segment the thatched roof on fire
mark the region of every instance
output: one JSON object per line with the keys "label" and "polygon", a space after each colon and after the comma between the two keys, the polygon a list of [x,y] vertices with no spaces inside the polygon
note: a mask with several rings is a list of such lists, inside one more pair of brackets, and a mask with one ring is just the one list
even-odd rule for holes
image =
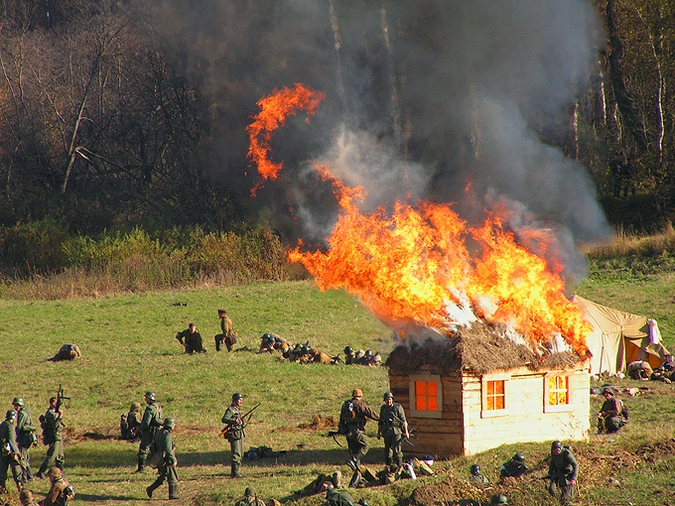
{"label": "thatched roof on fire", "polygon": [[533,370],[557,370],[573,368],[586,360],[572,351],[536,354],[528,345],[517,344],[502,335],[492,326],[484,322],[474,322],[470,328],[461,327],[454,336],[431,338],[421,341],[410,339],[405,343],[396,347],[390,354],[386,362],[391,374],[407,375],[417,371],[426,366],[439,374],[462,371],[472,371],[480,374],[523,367]]}

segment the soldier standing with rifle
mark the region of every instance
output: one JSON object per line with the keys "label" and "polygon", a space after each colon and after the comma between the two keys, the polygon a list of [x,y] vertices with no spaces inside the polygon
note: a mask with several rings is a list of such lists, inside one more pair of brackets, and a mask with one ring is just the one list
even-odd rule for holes
{"label": "soldier standing with rifle", "polygon": [[21,455],[23,474],[23,482],[28,482],[33,480],[33,475],[30,464],[30,448],[36,442],[37,438],[35,434],[37,427],[33,425],[32,419],[30,411],[26,408],[24,399],[19,397],[15,397],[12,402],[14,409],[17,413],[16,431],[17,435],[17,441]]}
{"label": "soldier standing with rifle", "polygon": [[404,437],[409,439],[409,434],[408,425],[403,407],[399,404],[393,402],[393,394],[390,392],[386,392],[383,397],[384,403],[381,407],[379,416],[378,427],[378,439],[382,436],[384,437],[385,451],[385,464],[390,467],[390,472],[395,472],[402,466],[403,462],[402,442]]}
{"label": "soldier standing with rifle", "polygon": [[23,479],[20,455],[16,439],[16,433],[15,418],[17,414],[15,410],[8,410],[5,419],[0,425],[0,492],[7,493],[6,483],[8,471],[11,467],[12,474],[17,486],[18,491],[21,492],[23,488]]}
{"label": "soldier standing with rifle", "polygon": [[163,422],[161,429],[155,434],[153,444],[154,450],[162,456],[162,460],[158,467],[159,476],[152,485],[146,488],[146,493],[151,499],[155,489],[159,487],[166,481],[168,481],[169,493],[169,499],[179,499],[177,492],[178,477],[176,468],[177,466],[177,461],[174,450],[175,448],[172,436],[172,432],[175,426],[175,420],[172,418],[166,418]]}
{"label": "soldier standing with rifle", "polygon": [[340,419],[338,428],[341,433],[345,435],[348,444],[350,457],[348,464],[355,472],[361,464],[361,457],[366,455],[369,448],[365,428],[368,419],[379,421],[379,417],[362,399],[363,394],[361,389],[357,388],[352,391],[352,399],[344,402],[341,409]]}
{"label": "soldier standing with rifle", "polygon": [[[65,455],[63,445],[63,429],[64,425],[62,421],[63,411],[61,404],[61,395],[57,395],[57,397],[51,397],[49,401],[49,407],[45,414],[39,418],[43,431],[43,443],[49,446],[46,456],[42,463],[36,476],[44,479],[49,468],[55,467],[63,471],[65,460]],[[58,394],[61,394],[61,389]]]}
{"label": "soldier standing with rifle", "polygon": [[232,403],[226,410],[221,420],[221,422],[229,426],[224,429],[224,434],[227,438],[230,444],[231,452],[231,478],[238,478],[242,476],[239,471],[244,450],[245,428],[245,421],[240,409],[243,403],[243,395],[236,391],[232,396]]}
{"label": "soldier standing with rifle", "polygon": [[138,462],[138,467],[135,473],[144,473],[145,463],[148,456],[153,439],[158,429],[163,423],[163,409],[156,401],[156,396],[154,392],[147,391],[144,398],[147,405],[141,423],[137,428],[137,434],[140,435],[141,439],[137,456]]}

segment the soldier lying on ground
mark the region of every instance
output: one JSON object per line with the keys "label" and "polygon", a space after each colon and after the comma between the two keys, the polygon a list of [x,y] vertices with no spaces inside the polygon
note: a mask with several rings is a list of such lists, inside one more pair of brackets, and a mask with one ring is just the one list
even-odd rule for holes
{"label": "soldier lying on ground", "polygon": [[64,344],[56,355],[48,360],[53,362],[67,360],[73,360],[82,356],[80,348],[74,344]]}
{"label": "soldier lying on ground", "polygon": [[276,334],[272,333],[265,333],[261,338],[261,342],[259,352],[262,353],[271,353],[277,351],[282,351],[288,347],[288,341],[282,337]]}
{"label": "soldier lying on ground", "polygon": [[293,494],[297,496],[304,497],[314,495],[325,492],[332,487],[337,488],[341,488],[342,475],[340,471],[336,471],[331,475],[320,473],[315,479],[302,489],[294,492]]}

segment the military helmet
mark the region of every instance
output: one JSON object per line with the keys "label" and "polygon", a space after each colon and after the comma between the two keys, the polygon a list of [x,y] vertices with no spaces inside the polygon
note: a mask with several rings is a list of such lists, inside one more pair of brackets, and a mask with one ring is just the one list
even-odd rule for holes
{"label": "military helmet", "polygon": [[373,355],[372,350],[369,349],[365,351],[365,356],[371,356]]}
{"label": "military helmet", "polygon": [[235,392],[232,396],[232,402],[234,402],[238,400],[243,398],[245,396],[239,392]]}
{"label": "military helmet", "polygon": [[13,419],[15,416],[16,418],[17,412],[14,410],[8,410],[6,413],[6,418],[4,419],[8,420]]}
{"label": "military helmet", "polygon": [[165,428],[172,429],[174,428],[176,423],[175,420],[175,419],[168,417],[169,418],[165,418],[163,422],[163,427]]}
{"label": "military helmet", "polygon": [[495,494],[491,497],[490,501],[489,506],[498,506],[503,505],[508,506],[508,502],[506,497],[502,494]]}
{"label": "military helmet", "polygon": [[479,465],[475,464],[473,465],[472,465],[470,469],[470,473],[473,475],[477,475],[480,474],[480,469]]}
{"label": "military helmet", "polygon": [[394,397],[392,393],[388,391],[383,396],[383,400],[385,400],[385,401],[390,398],[394,399],[392,398]]}
{"label": "military helmet", "polygon": [[246,487],[244,495],[247,497],[255,496],[256,494],[256,490],[252,487]]}
{"label": "military helmet", "polygon": [[519,453],[518,453],[513,456],[513,460],[520,463],[523,463],[525,459],[525,457],[523,454]]}
{"label": "military helmet", "polygon": [[551,450],[562,450],[562,445],[561,441],[554,441],[551,445]]}
{"label": "military helmet", "polygon": [[59,479],[63,477],[63,474],[60,468],[56,467],[51,467],[47,472],[47,476]]}
{"label": "military helmet", "polygon": [[343,351],[346,355],[353,353],[354,351],[352,347],[350,346],[346,346]]}
{"label": "military helmet", "polygon": [[145,393],[145,398],[147,398],[151,400],[151,401],[155,401],[156,400],[156,396],[154,392],[149,391]]}
{"label": "military helmet", "polygon": [[12,402],[13,406],[14,405],[24,406],[25,403],[23,398],[17,397],[15,397]]}
{"label": "military helmet", "polygon": [[141,406],[140,402],[136,401],[135,401],[131,403],[130,407],[130,411],[133,412],[140,412],[141,408]]}
{"label": "military helmet", "polygon": [[359,398],[363,396],[363,393],[361,389],[359,388],[357,388],[353,390],[352,395],[353,398],[359,397]]}

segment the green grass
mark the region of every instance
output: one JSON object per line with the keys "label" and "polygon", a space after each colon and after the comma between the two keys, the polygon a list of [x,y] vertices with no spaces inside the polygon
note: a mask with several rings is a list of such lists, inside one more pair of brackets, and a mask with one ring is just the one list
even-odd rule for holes
{"label": "green grass", "polygon": [[[261,334],[273,331],[295,342],[309,341],[316,347],[337,355],[345,345],[387,353],[391,350],[390,331],[372,317],[362,305],[341,291],[320,292],[309,282],[285,282],[210,289],[161,292],[64,301],[32,301],[0,300],[4,322],[0,335],[7,348],[3,354],[0,395],[9,410],[12,397],[23,395],[35,421],[46,408],[48,399],[61,383],[71,400],[66,402],[66,471],[78,494],[72,504],[96,503],[102,505],[140,504],[147,499],[143,490],[154,478],[153,474],[133,475],[137,445],[117,440],[119,416],[147,390],[155,391],[166,415],[177,419],[175,437],[179,466],[181,504],[211,505],[231,503],[253,485],[264,499],[289,500],[291,492],[307,485],[319,473],[340,469],[348,479],[345,448],[341,448],[321,430],[299,429],[298,425],[311,422],[313,416],[338,416],[340,404],[356,386],[363,388],[365,400],[376,409],[389,385],[385,368],[303,365],[278,361],[274,356],[256,354]],[[623,386],[649,386],[642,396],[624,399],[631,410],[631,423],[617,436],[573,444],[581,469],[578,504],[596,505],[619,504],[662,505],[671,500],[675,459],[667,450],[673,436],[673,387],[659,382],[613,381]],[[463,482],[472,463],[478,463],[494,485],[486,491],[469,486],[457,500],[487,500],[494,491],[504,491],[513,505],[552,504],[539,477],[545,473],[548,444],[505,445],[478,455],[436,461],[439,476],[354,491],[355,498],[365,498],[371,506],[404,505],[416,487],[443,483],[439,489]],[[667,346],[675,349],[672,273],[653,273],[642,279],[623,279],[598,269],[577,289],[581,295],[616,308],[657,318]],[[277,460],[245,461],[246,480],[229,480],[229,444],[218,436],[221,417],[235,390],[245,394],[245,410],[262,401],[248,428],[247,446],[265,445],[286,453]],[[236,353],[215,352],[212,339],[219,330],[216,309],[226,308],[240,337]],[[517,451],[525,453],[533,475],[515,484],[498,484],[498,467]],[[195,321],[209,351],[204,355],[185,356],[173,335]],[[82,347],[83,358],[73,362],[46,362],[63,344],[71,342]],[[382,462],[382,443],[373,437],[366,461],[379,470]],[[45,446],[34,448],[32,462],[36,470],[44,456]],[[31,484],[39,499],[48,491],[45,480]],[[321,495],[298,501],[299,506],[323,504]],[[600,406],[600,399],[592,398],[592,413]],[[618,487],[607,482],[613,474],[620,483]],[[165,498],[166,488],[157,491],[157,498]]]}

